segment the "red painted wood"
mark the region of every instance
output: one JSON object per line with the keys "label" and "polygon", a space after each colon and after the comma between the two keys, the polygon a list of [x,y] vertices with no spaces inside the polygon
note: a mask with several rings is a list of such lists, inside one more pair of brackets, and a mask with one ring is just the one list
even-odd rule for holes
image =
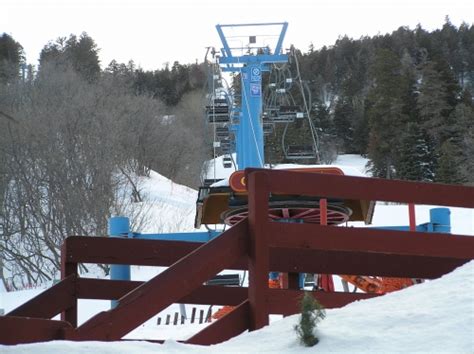
{"label": "red painted wood", "polygon": [[[330,292],[334,292],[334,286],[331,274],[319,274],[319,279],[321,279],[321,288],[325,291]],[[327,199],[323,198],[321,199],[320,200],[320,206],[321,214],[320,225],[327,226]]]}
{"label": "red painted wood", "polygon": [[474,258],[474,237],[458,235],[452,235],[437,233],[410,232],[363,228],[328,227],[312,224],[278,223],[268,223],[268,230],[272,236],[269,240],[270,247],[340,251],[394,254],[399,255],[428,256],[434,257],[464,259],[469,260]]}
{"label": "red painted wood", "polygon": [[71,325],[68,322],[44,319],[23,317],[3,316],[0,319],[0,344],[7,345],[11,345],[27,343],[40,342],[63,339],[64,338],[63,333],[65,329],[72,329]]}
{"label": "red painted wood", "polygon": [[268,325],[269,321],[267,302],[268,279],[269,267],[269,251],[267,242],[268,208],[268,195],[266,176],[264,173],[257,172],[250,175],[248,179],[249,197],[248,195],[249,215],[248,219],[250,244],[249,249],[249,291],[250,315],[250,330],[255,330]]}
{"label": "red painted wood", "polygon": [[295,290],[299,289],[299,273],[289,272],[288,275],[288,283],[286,288],[289,289],[295,289]]}
{"label": "red painted wood", "polygon": [[320,225],[322,225],[326,226],[327,224],[327,199],[323,198],[321,199],[320,200],[320,210],[321,214],[320,219]]}
{"label": "red painted wood", "polygon": [[79,327],[69,338],[81,340],[117,340],[171,304],[177,301],[197,288],[204,282],[224,269],[248,252],[247,222],[243,221],[222,234],[221,236],[210,241],[189,254],[158,275],[119,299],[118,306],[112,310],[101,312]]}
{"label": "red painted wood", "polygon": [[279,170],[257,169],[246,169],[246,178],[256,172],[268,174],[268,188],[270,193],[278,193],[310,195],[322,197],[328,197],[359,200],[374,200],[445,206],[454,206],[470,208],[474,208],[474,187],[418,182],[347,176],[329,175]]}
{"label": "red painted wood", "polygon": [[134,265],[169,266],[176,262],[179,259],[193,251],[202,245],[202,243],[172,241],[154,240],[141,240],[120,238],[98,237],[72,236],[65,239],[64,249],[68,262],[79,263],[129,264]]}
{"label": "red painted wood", "polygon": [[77,281],[77,295],[79,299],[115,300],[117,300],[144,283],[145,282],[139,281],[106,280],[104,279],[80,278]]}
{"label": "red painted wood", "polygon": [[415,230],[416,232],[416,219],[415,210],[415,206],[413,203],[409,203],[408,205],[409,215],[409,230],[414,232]]}
{"label": "red painted wood", "polygon": [[[65,241],[61,248],[61,279],[63,280],[70,277],[78,278],[78,271],[77,262],[70,259],[67,251],[67,245]],[[73,327],[77,327],[78,319],[78,306],[77,297],[75,293],[75,287],[74,290],[71,294],[73,298],[71,303],[69,307],[64,309],[61,313],[61,320],[69,322]]]}
{"label": "red painted wood", "polygon": [[230,312],[217,321],[211,324],[189,339],[187,341],[188,344],[209,345],[220,343],[238,335],[249,329],[250,305],[248,300],[245,300]]}
{"label": "red painted wood", "polygon": [[432,279],[437,278],[470,261],[468,260],[423,256],[404,256],[393,254],[358,252],[331,251],[304,249],[278,248],[273,248],[270,253],[270,262],[271,266],[275,271],[284,272],[290,270],[298,272],[302,272],[324,274],[345,274],[366,275],[396,277],[408,277]]}
{"label": "red painted wood", "polygon": [[[304,295],[304,291],[296,290],[274,289],[270,289],[268,299],[268,305],[271,313],[276,314],[290,315],[302,312],[300,311],[300,303],[301,299]],[[340,308],[354,301],[369,299],[381,295],[375,294],[356,293],[334,292],[312,291],[311,294],[326,308]]]}
{"label": "red painted wood", "polygon": [[71,275],[51,287],[7,314],[6,316],[28,317],[37,318],[50,319],[63,311],[72,307],[76,304],[75,291],[75,287],[76,275],[72,274]]}

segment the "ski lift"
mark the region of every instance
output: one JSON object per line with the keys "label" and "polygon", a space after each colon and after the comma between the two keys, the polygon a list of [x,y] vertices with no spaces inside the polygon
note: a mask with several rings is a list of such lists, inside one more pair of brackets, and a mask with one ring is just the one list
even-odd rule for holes
{"label": "ski lift", "polygon": [[222,154],[230,154],[231,150],[231,141],[229,140],[223,140],[221,141],[220,150]]}
{"label": "ski lift", "polygon": [[224,156],[223,159],[223,167],[226,168],[231,168],[232,166],[232,158],[229,156]]}
{"label": "ski lift", "polygon": [[219,123],[227,123],[230,121],[231,109],[231,103],[230,99],[225,91],[221,88],[215,88],[213,93],[209,95],[209,99],[208,103],[205,108],[206,110],[206,114],[208,118],[208,122],[212,124]]}
{"label": "ski lift", "polygon": [[314,145],[288,145],[285,150],[284,152],[285,156],[285,158],[290,160],[309,159],[313,159],[317,158],[317,153],[316,149]]}
{"label": "ski lift", "polygon": [[268,123],[264,122],[263,125],[263,131],[264,135],[269,135],[273,133],[274,129],[274,124],[269,122]]}
{"label": "ski lift", "polygon": [[[286,144],[285,142],[290,124],[288,122],[286,125],[282,135],[282,150],[286,159],[289,160],[296,160],[313,159],[319,162],[319,157],[317,145],[317,140],[316,135],[314,132],[314,127],[311,122],[308,116],[308,121],[309,127],[298,134],[298,144]],[[307,136],[308,131],[312,135]]]}
{"label": "ski lift", "polygon": [[216,138],[219,140],[224,140],[229,138],[229,128],[226,126],[222,127],[216,127],[215,130]]}
{"label": "ski lift", "polygon": [[281,105],[283,106],[279,106],[278,110],[275,115],[271,116],[271,120],[276,123],[291,123],[295,121],[295,120],[301,112],[301,110],[298,106],[292,105]]}
{"label": "ski lift", "polygon": [[210,105],[206,106],[206,114],[208,118],[208,122],[212,124],[219,123],[226,123],[230,122],[230,115],[229,106],[226,104],[217,104],[215,105]]}

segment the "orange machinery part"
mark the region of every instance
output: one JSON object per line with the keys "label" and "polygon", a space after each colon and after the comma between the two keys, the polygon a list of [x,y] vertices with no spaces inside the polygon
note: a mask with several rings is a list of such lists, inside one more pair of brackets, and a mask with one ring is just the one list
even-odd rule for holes
{"label": "orange machinery part", "polygon": [[361,290],[367,293],[376,293],[381,294],[395,291],[400,290],[407,287],[415,284],[414,280],[407,278],[380,277],[373,277],[353,275],[339,275],[342,279],[354,285]]}

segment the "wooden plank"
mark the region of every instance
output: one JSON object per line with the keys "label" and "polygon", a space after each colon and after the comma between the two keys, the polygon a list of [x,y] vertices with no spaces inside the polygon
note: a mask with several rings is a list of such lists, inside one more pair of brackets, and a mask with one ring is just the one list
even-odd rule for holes
{"label": "wooden plank", "polygon": [[270,264],[272,270],[282,272],[289,272],[287,271],[326,274],[343,274],[364,275],[398,277],[408,277],[432,279],[437,278],[452,271],[458,267],[469,261],[449,258],[418,256],[403,256],[391,254],[360,252],[328,251],[323,250],[272,248],[270,255]]}
{"label": "wooden plank", "polygon": [[[78,278],[78,265],[74,260],[68,259],[67,246],[65,241],[61,247],[61,278],[62,280],[72,276],[76,279]],[[72,303],[67,309],[66,307],[62,313],[61,311],[61,320],[69,322],[73,327],[77,327],[78,319],[78,308],[77,297],[74,290],[73,298]]]}
{"label": "wooden plank", "polygon": [[203,243],[174,241],[152,240],[142,240],[119,238],[97,237],[71,236],[65,240],[65,246],[66,258],[68,262],[102,264],[100,263],[111,264],[149,265],[160,266],[170,266],[178,260],[203,245]]}
{"label": "wooden plank", "polygon": [[249,319],[250,305],[248,300],[245,300],[229,313],[217,321],[212,323],[185,342],[189,344],[210,345],[220,343],[238,335],[249,329]]}
{"label": "wooden plank", "polygon": [[207,280],[236,261],[248,252],[247,223],[245,219],[221,235],[221,236],[206,243],[149,281],[136,288],[120,299],[116,308],[98,314],[79,327],[70,337],[70,339],[87,340],[117,340],[156,314],[202,285]]}
{"label": "wooden plank", "polygon": [[[124,264],[150,266],[162,266],[169,267],[177,261],[198,248],[204,243],[177,241],[127,239],[100,237],[71,236],[65,240],[64,248],[68,259],[72,262],[82,263],[115,264]],[[229,266],[228,269],[240,270],[247,269],[247,257],[245,256],[235,262],[235,264]],[[128,250],[134,250],[130,253]]]}
{"label": "wooden plank", "polygon": [[72,329],[72,326],[68,322],[44,319],[9,316],[0,316],[0,344],[7,345],[12,345],[37,342],[42,342],[63,339],[63,332],[68,329]]}
{"label": "wooden plank", "polygon": [[[300,290],[280,289],[269,289],[268,304],[270,313],[288,315],[296,314],[301,312],[300,305],[300,300],[304,295],[304,291]],[[337,292],[311,291],[310,293],[322,304],[324,308],[340,308],[354,301],[369,299],[374,297],[381,296],[377,294],[353,293]]]}
{"label": "wooden plank", "polygon": [[337,227],[329,227],[313,224],[301,224],[272,222],[268,224],[269,231],[272,236],[269,240],[270,247],[340,251],[377,253],[448,258],[467,260],[474,259],[474,237],[467,236],[437,233],[414,232],[361,228]]}
{"label": "wooden plank", "polygon": [[51,319],[52,318],[66,309],[68,309],[75,305],[75,286],[76,276],[72,274],[58,283],[47,289],[35,297],[10,312],[6,316],[28,317],[35,318]]}
{"label": "wooden plank", "polygon": [[113,300],[117,300],[144,283],[145,282],[139,281],[108,280],[104,279],[79,278],[76,285],[77,291],[77,295],[79,299]]}
{"label": "wooden plank", "polygon": [[248,198],[249,210],[249,214],[248,218],[250,243],[249,250],[249,295],[248,295],[250,310],[250,330],[255,330],[268,325],[269,321],[267,302],[269,263],[268,230],[268,200],[269,194],[266,187],[267,185],[265,174],[257,172],[249,176],[248,182],[249,194]]}
{"label": "wooden plank", "polygon": [[274,193],[310,195],[322,197],[342,198],[346,199],[388,201],[407,203],[474,208],[474,187],[429,183],[348,176],[331,175],[280,170],[254,169],[246,169],[246,177],[249,181],[249,175],[258,171],[268,174],[268,186],[269,192]]}

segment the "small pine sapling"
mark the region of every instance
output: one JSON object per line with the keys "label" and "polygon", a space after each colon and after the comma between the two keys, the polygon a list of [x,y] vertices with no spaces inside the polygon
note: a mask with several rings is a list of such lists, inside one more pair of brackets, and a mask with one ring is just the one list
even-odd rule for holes
{"label": "small pine sapling", "polygon": [[294,328],[298,336],[301,343],[302,344],[308,347],[311,347],[317,344],[319,340],[314,334],[314,330],[319,322],[326,317],[325,311],[321,304],[308,292],[306,292],[302,298],[300,303],[301,309],[300,321]]}

